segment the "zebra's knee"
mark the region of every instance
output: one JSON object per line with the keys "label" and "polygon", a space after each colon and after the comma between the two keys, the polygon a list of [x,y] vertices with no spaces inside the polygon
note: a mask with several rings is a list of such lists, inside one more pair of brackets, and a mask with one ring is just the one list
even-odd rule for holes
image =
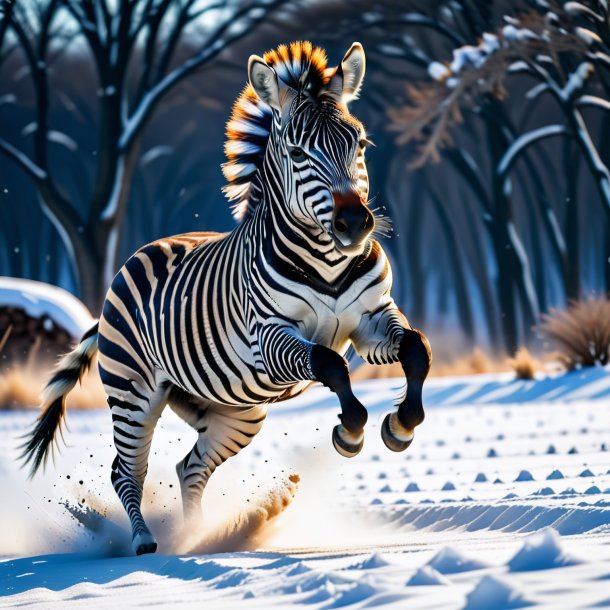
{"label": "zebra's knee", "polygon": [[399,358],[406,376],[409,379],[419,380],[423,382],[427,376],[432,362],[432,351],[428,339],[421,331],[414,329],[407,329],[404,333],[399,349]]}

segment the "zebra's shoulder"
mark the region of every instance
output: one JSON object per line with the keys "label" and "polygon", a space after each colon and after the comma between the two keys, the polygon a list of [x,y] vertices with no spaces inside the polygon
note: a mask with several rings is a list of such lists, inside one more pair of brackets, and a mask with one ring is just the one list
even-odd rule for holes
{"label": "zebra's shoulder", "polygon": [[173,260],[176,264],[189,252],[193,250],[218,241],[224,239],[229,233],[205,232],[190,232],[158,239],[143,246],[135,252],[132,258],[145,255],[154,261],[160,257]]}

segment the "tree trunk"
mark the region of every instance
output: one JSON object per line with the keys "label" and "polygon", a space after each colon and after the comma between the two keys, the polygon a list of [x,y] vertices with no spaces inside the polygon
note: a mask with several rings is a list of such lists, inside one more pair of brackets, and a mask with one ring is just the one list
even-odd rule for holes
{"label": "tree trunk", "polygon": [[607,236],[610,232],[610,172],[602,160],[593,142],[583,117],[579,110],[573,106],[565,109],[571,127],[585,159],[594,178],[600,198],[606,217],[606,236],[604,240],[603,271],[605,282],[605,291],[610,290],[610,240]]}
{"label": "tree trunk", "polygon": [[566,139],[564,144],[563,157],[564,172],[567,181],[565,229],[567,257],[565,291],[567,299],[579,299],[581,295],[580,256],[580,229],[578,200],[579,164],[580,158],[574,149],[574,143],[570,140]]}

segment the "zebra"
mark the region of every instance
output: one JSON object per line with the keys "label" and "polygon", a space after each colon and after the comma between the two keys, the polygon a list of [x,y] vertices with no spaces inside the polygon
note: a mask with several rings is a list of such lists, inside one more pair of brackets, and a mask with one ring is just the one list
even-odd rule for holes
{"label": "zebra", "polygon": [[338,395],[341,412],[331,435],[334,448],[345,457],[357,456],[363,445],[367,411],[353,393],[345,354],[350,345],[372,364],[400,362],[406,378],[406,389],[395,410],[384,418],[380,433],[389,450],[403,451],[412,443],[415,427],[423,422],[422,388],[433,357],[425,334],[412,328],[391,297],[392,274],[388,259],[375,237],[375,218],[368,205],[369,188],[364,153],[369,144],[363,125],[348,111],[348,104],[358,96],[366,69],[363,46],[354,42],[336,68],[328,67],[325,51],[307,42],[296,42],[248,59],[248,84],[235,102],[227,128],[224,190],[239,224],[229,233],[188,233],[154,241],[133,254],[115,276],[106,296],[99,322],[85,334],[78,346],[59,363],[43,394],[42,412],[24,446],[23,459],[31,465],[31,475],[46,462],[65,414],[65,398],[98,353],[98,368],[112,416],[115,453],[110,479],[129,517],[132,530],[132,547],[136,554],[155,552],[158,545],[144,520],[140,507],[151,442],[157,420],[167,405],[198,432],[197,440],[191,451],[177,464],[185,526],[196,525],[202,517],[201,498],[208,479],[218,466],[248,445],[263,425],[269,405],[296,396],[317,380]]}

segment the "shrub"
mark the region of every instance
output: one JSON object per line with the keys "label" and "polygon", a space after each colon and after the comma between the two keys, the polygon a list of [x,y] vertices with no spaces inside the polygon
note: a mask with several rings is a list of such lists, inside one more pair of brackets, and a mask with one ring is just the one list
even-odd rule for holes
{"label": "shrub", "polygon": [[526,380],[533,380],[536,372],[540,367],[539,363],[527,348],[522,346],[517,351],[514,357],[509,359],[508,363],[511,369],[515,372],[516,378]]}
{"label": "shrub", "polygon": [[551,343],[562,355],[567,368],[572,369],[585,366],[606,365],[610,359],[610,300],[606,297],[601,297],[571,302],[566,310],[551,309],[549,313],[543,315],[539,330],[543,337]]}

